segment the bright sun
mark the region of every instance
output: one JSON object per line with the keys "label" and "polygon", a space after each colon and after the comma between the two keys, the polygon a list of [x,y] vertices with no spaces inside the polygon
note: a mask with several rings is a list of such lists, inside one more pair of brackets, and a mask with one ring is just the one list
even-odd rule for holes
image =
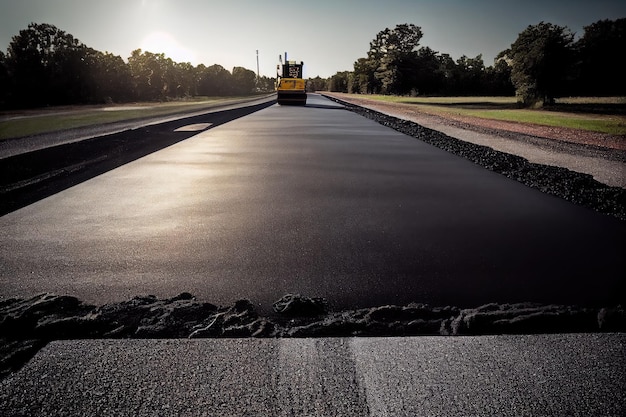
{"label": "bright sun", "polygon": [[165,53],[166,58],[170,58],[174,61],[179,63],[188,62],[194,63],[196,57],[193,51],[182,46],[173,36],[166,32],[153,32],[143,39],[140,47],[142,51],[146,51],[154,53]]}

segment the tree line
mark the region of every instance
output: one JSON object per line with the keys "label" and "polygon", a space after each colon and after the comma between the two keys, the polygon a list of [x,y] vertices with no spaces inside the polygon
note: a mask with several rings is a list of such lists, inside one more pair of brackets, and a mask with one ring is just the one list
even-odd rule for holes
{"label": "tree line", "polygon": [[87,46],[70,34],[50,24],[32,23],[12,39],[6,53],[0,52],[0,107],[9,108],[35,107],[53,105],[140,101],[159,101],[198,96],[234,96],[274,90],[275,78],[257,77],[256,73],[243,67],[234,67],[231,72],[217,64],[209,66],[175,62],[161,53],[154,53],[138,49],[133,51],[126,62],[120,57],[107,52],[101,52]]}
{"label": "tree line", "polygon": [[[339,72],[327,79],[316,77],[308,80],[308,90],[313,91],[325,90],[369,94],[465,96],[518,96],[519,101],[528,106],[547,104],[562,96],[626,96],[626,82],[621,64],[621,52],[626,50],[626,18],[614,20],[601,20],[585,27],[583,34],[577,41],[569,28],[542,22],[527,27],[508,49],[499,53],[492,66],[485,66],[481,55],[471,58],[463,56],[455,61],[449,54],[437,52],[419,44],[423,35],[421,28],[413,24],[402,24],[380,31],[371,42],[367,56],[357,60],[352,71]],[[0,51],[0,108],[33,107],[51,105],[138,101],[160,101],[187,97],[243,95],[274,90],[275,78],[257,77],[253,71],[237,66],[230,71],[217,64],[209,66],[175,62],[161,53],[134,50],[126,62],[120,57],[88,47],[72,36],[52,25],[32,23],[13,37],[6,54]]]}
{"label": "tree line", "polygon": [[449,54],[437,52],[426,46],[418,46],[423,34],[420,27],[412,24],[401,24],[392,29],[388,28],[378,33],[372,41],[366,57],[360,58],[355,62],[353,71],[338,72],[328,79],[315,78],[309,80],[309,89],[368,94],[465,96],[509,96],[515,94],[520,102],[528,106],[534,106],[552,103],[556,97],[575,96],[626,96],[626,83],[620,55],[626,50],[626,18],[614,20],[601,20],[583,28],[585,32],[577,41],[569,28],[544,22],[528,26],[508,49],[498,54],[493,66],[485,66],[481,55],[471,58],[464,56],[454,61]]}

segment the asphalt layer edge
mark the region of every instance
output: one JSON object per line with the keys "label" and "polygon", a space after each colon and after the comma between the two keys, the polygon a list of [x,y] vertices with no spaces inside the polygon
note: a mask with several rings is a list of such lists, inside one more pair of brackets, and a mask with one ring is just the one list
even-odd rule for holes
{"label": "asphalt layer edge", "polygon": [[597,181],[589,174],[579,173],[565,168],[531,163],[527,159],[495,150],[488,147],[467,142],[449,136],[441,132],[427,128],[414,122],[387,115],[371,109],[355,105],[330,96],[323,96],[342,105],[348,110],[412,137],[473,162],[480,166],[515,180],[527,186],[612,217],[626,221],[626,189],[608,186]]}
{"label": "asphalt layer edge", "polygon": [[274,315],[262,316],[258,314],[253,303],[245,299],[239,300],[228,306],[220,306],[196,299],[191,293],[182,293],[173,298],[161,299],[154,296],[137,296],[127,301],[97,306],[86,304],[75,297],[50,294],[41,294],[28,298],[11,298],[0,300],[0,380],[18,370],[50,341],[81,339],[164,339],[199,338],[289,338],[332,337],[401,337],[427,335],[450,336],[474,335],[584,333],[626,332],[626,312],[621,305],[605,307],[585,307],[526,303],[504,304],[488,304],[474,308],[438,307],[415,303],[402,306],[390,305],[342,311],[330,311],[326,300],[322,298],[311,298],[297,294],[287,294],[273,304]]}

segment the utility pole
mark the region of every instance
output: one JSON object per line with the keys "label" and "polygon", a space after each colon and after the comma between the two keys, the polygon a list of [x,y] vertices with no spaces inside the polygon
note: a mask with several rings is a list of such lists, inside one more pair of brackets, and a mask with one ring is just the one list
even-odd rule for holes
{"label": "utility pole", "polygon": [[257,48],[256,52],[257,66],[257,81],[259,78],[259,52]]}

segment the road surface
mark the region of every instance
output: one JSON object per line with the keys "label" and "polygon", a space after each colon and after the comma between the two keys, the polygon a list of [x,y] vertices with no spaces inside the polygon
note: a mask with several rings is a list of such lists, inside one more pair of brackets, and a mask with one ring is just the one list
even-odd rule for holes
{"label": "road surface", "polygon": [[422,302],[437,305],[474,306],[489,302],[529,301],[570,304],[610,304],[623,301],[626,227],[624,223],[539,192],[348,111],[320,96],[310,95],[307,107],[283,107],[276,105],[216,127],[207,126],[196,135],[16,211],[0,217],[0,295],[27,296],[43,292],[74,295],[92,304],[125,300],[140,293],[168,297],[187,291],[206,301],[226,305],[239,298],[249,298],[263,310],[287,292],[326,297],[333,309]]}
{"label": "road surface", "polygon": [[104,415],[131,416],[340,416],[348,417],[479,416],[515,417],[528,416],[623,416],[626,407],[625,338],[623,334],[570,334],[465,337],[266,339],[158,340],[97,340],[59,341],[49,344],[23,369],[0,383],[0,414],[15,416],[53,415],[74,417]]}

